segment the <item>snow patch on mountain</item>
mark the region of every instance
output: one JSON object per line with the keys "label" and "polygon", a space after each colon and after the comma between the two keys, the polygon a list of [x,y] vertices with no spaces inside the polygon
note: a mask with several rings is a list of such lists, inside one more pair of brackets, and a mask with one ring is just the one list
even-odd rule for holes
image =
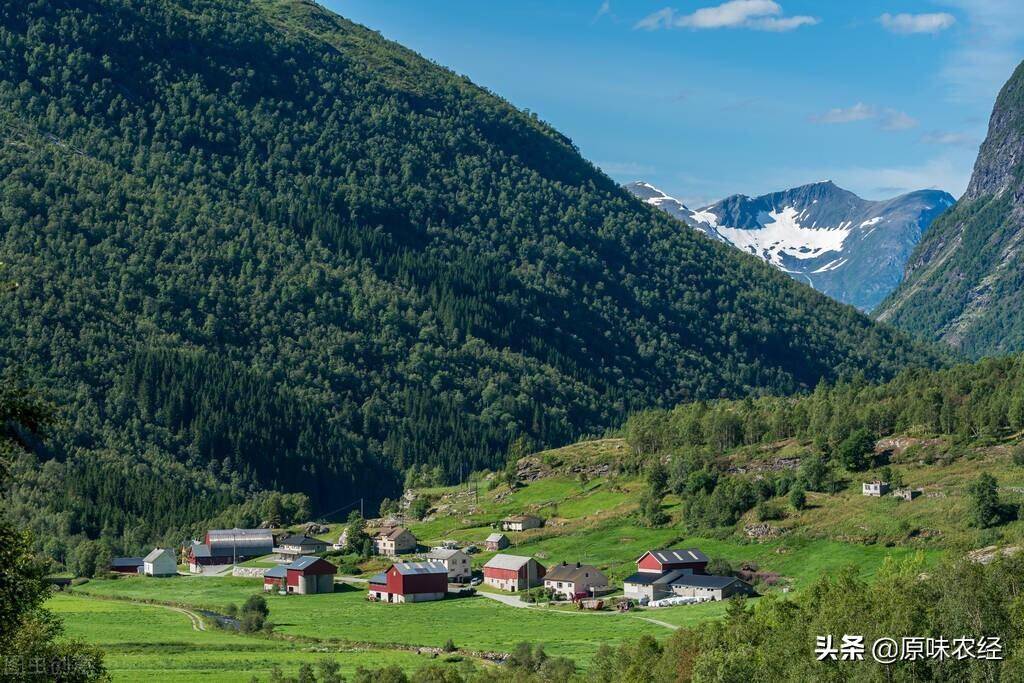
{"label": "snow patch on mountain", "polygon": [[851,231],[847,221],[835,227],[819,228],[801,226],[800,219],[806,215],[790,205],[781,209],[767,212],[759,216],[760,229],[744,229],[718,226],[717,232],[735,246],[756,255],[781,268],[786,267],[786,257],[804,260],[816,258],[831,252],[841,252],[844,244]]}

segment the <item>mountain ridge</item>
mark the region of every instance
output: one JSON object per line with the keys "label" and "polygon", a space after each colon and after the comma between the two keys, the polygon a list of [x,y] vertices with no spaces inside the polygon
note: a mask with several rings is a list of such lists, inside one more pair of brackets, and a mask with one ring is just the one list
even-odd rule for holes
{"label": "mountain ridge", "polygon": [[647,209],[579,154],[567,137],[447,69],[311,3],[283,0],[91,0],[7,5],[0,13],[0,109],[9,120],[0,149],[0,258],[21,287],[0,300],[0,357],[4,368],[23,367],[68,414],[47,448],[18,463],[19,483],[13,505],[38,538],[181,538],[203,521],[264,492],[306,493],[314,515],[336,510],[365,495],[368,507],[400,490],[401,471],[424,464],[454,482],[465,472],[503,466],[509,451],[564,443],[614,427],[634,410],[692,399],[801,391],[844,375],[889,378],[905,367],[942,363],[936,351],[798,285],[767,266],[677,227],[676,221]]}
{"label": "mountain ridge", "polygon": [[625,185],[635,195],[710,236],[761,258],[784,272],[841,302],[851,304],[864,311],[873,309],[901,280],[905,261],[932,221],[955,202],[950,194],[936,190],[918,190],[885,200],[865,200],[828,179],[754,197],[737,193],[694,211],[648,183],[639,181]]}
{"label": "mountain ridge", "polygon": [[927,339],[945,342],[971,357],[1024,351],[1024,286],[1018,280],[1024,261],[1024,66],[1021,62],[1001,90],[994,105],[986,138],[982,144],[967,188],[957,207],[935,223],[908,261],[905,280],[876,311],[877,318]]}

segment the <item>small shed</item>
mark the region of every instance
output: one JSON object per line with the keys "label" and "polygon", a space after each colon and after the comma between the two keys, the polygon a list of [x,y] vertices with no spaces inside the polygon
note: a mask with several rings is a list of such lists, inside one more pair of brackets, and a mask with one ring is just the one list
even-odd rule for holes
{"label": "small shed", "polygon": [[304,594],[331,593],[334,589],[334,578],[337,572],[337,566],[321,558],[313,556],[303,556],[285,567],[286,571],[286,589],[288,593]]}
{"label": "small shed", "polygon": [[264,591],[278,591],[285,590],[287,575],[286,565],[280,565],[267,570],[263,575],[264,581]]}
{"label": "small shed", "polygon": [[175,552],[171,549],[167,548],[154,548],[143,560],[143,573],[148,576],[159,577],[173,576],[177,574],[177,561]]}
{"label": "small shed", "polygon": [[500,551],[509,547],[510,543],[509,539],[505,534],[496,532],[489,535],[484,544],[487,551]]}
{"label": "small shed", "polygon": [[736,577],[689,574],[681,576],[671,581],[670,586],[673,594],[680,597],[687,597],[702,598],[708,600],[723,600],[735,595],[750,595],[754,592],[752,586]]}

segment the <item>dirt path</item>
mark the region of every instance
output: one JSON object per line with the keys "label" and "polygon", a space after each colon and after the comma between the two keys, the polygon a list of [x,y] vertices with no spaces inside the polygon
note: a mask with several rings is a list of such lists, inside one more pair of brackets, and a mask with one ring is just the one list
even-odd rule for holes
{"label": "dirt path", "polygon": [[193,630],[198,631],[206,631],[206,627],[202,618],[196,613],[184,608],[162,605],[153,603],[133,602],[133,604],[148,606],[153,606],[160,607],[183,614],[188,617],[191,622]]}
{"label": "dirt path", "polygon": [[639,619],[647,622],[667,628],[673,630],[678,630],[680,627],[676,625],[648,617],[645,617],[637,615],[633,615],[633,618]]}
{"label": "dirt path", "polygon": [[[574,616],[604,616],[608,617],[615,616],[619,612],[609,611],[583,611],[571,612],[562,610],[548,609],[541,606],[524,602],[517,596],[496,594],[484,591],[478,591],[477,594],[491,599],[514,608],[538,609],[547,613]],[[634,618],[638,619],[672,630],[678,630],[679,626],[652,618],[635,615],[628,615]]]}

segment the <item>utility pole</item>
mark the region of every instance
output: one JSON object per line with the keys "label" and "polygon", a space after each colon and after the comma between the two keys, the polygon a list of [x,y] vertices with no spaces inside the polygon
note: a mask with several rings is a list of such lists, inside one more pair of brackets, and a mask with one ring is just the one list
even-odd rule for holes
{"label": "utility pole", "polygon": [[364,509],[364,500],[361,496],[360,501],[360,517],[365,520]]}

